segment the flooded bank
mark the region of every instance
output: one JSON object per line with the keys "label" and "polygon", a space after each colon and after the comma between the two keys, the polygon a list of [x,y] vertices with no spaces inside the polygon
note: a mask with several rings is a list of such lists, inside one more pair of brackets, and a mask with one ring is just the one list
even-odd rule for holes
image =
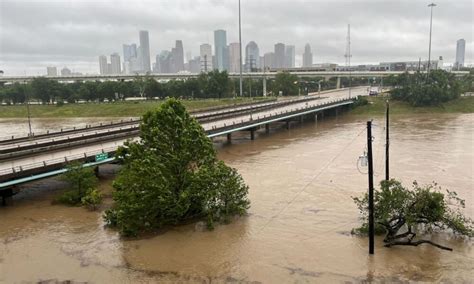
{"label": "flooded bank", "polygon": [[[376,251],[374,257],[368,257],[368,239],[350,235],[350,230],[359,225],[358,211],[351,198],[367,190],[366,168],[357,168],[356,161],[364,150],[366,141],[365,120],[355,116],[344,115],[315,123],[296,124],[289,130],[274,128],[268,136],[262,132],[253,142],[246,131],[233,136],[232,145],[217,144],[219,157],[239,170],[250,188],[249,197],[252,203],[248,216],[236,219],[231,224],[218,226],[214,231],[202,230],[198,223],[180,226],[155,236],[141,239],[122,240],[114,230],[104,228],[102,212],[111,202],[109,197],[99,212],[50,204],[54,196],[62,191],[65,185],[53,178],[25,185],[12,206],[0,208],[0,283],[31,282],[50,280],[101,283],[195,282],[302,283],[330,283],[371,281],[382,282],[426,282],[471,283],[474,266],[474,255],[472,241],[443,234],[435,236],[437,241],[455,249],[452,253],[429,246],[384,248],[380,237],[376,239]],[[445,188],[457,191],[466,201],[465,215],[474,217],[473,169],[474,157],[474,116],[470,114],[449,114],[432,117],[425,115],[396,117],[392,120],[391,135],[391,176],[398,178],[408,185],[415,179],[420,183],[436,181]],[[381,116],[374,120],[375,181],[384,178],[384,122]],[[109,195],[116,166],[102,166],[101,171],[101,189]],[[7,128],[0,121],[0,129],[5,132]]]}

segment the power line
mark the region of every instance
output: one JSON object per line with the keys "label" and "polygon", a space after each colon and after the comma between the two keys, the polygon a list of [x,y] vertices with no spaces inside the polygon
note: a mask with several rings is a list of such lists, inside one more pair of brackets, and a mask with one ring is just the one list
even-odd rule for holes
{"label": "power line", "polygon": [[277,213],[269,219],[267,223],[264,224],[260,231],[257,232],[258,235],[261,232],[277,217],[289,207],[303,191],[305,191],[307,187],[315,181],[343,152],[366,130],[366,127],[363,127],[361,131],[335,156],[315,175],[314,175],[308,183],[302,187],[302,189],[296,193],[292,199]]}

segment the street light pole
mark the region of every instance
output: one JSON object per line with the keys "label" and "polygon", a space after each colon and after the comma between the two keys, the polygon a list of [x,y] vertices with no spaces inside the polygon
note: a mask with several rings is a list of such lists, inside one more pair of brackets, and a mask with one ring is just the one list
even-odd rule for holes
{"label": "street light pole", "polygon": [[437,5],[433,3],[429,4],[428,7],[430,7],[431,11],[430,20],[430,25],[429,42],[429,48],[428,63],[427,72],[429,75],[431,64],[431,47],[432,29],[432,25],[433,7],[434,7]]}
{"label": "street light pole", "polygon": [[29,94],[27,89],[26,80],[24,83],[24,91],[26,98],[27,116],[28,116],[29,134],[28,136],[31,137],[33,136],[32,131],[31,122],[31,118],[29,104]]}
{"label": "street light pole", "polygon": [[242,84],[242,49],[241,32],[241,9],[240,0],[238,1],[239,5],[239,40],[240,58],[240,68],[239,66],[240,78],[239,82],[240,88],[240,97],[244,96],[243,95]]}

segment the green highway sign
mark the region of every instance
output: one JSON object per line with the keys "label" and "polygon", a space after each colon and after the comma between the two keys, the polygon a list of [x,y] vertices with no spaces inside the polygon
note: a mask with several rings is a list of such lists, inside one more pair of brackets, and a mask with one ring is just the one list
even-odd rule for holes
{"label": "green highway sign", "polygon": [[95,161],[97,162],[102,161],[108,158],[108,153],[99,153],[101,154],[96,154],[95,157]]}

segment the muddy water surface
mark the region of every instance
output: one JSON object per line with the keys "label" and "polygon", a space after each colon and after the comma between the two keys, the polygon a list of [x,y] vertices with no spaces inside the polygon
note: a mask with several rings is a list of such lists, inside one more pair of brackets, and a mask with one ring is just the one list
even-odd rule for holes
{"label": "muddy water surface", "polygon": [[[367,239],[351,236],[349,231],[359,224],[358,212],[351,199],[367,189],[366,168],[357,168],[356,162],[366,146],[365,119],[348,115],[331,118],[317,124],[307,123],[289,130],[273,129],[270,135],[261,133],[254,142],[244,133],[235,136],[231,145],[216,144],[220,158],[239,170],[250,187],[249,197],[252,203],[248,216],[237,219],[229,225],[223,225],[210,232],[202,229],[199,223],[181,226],[155,236],[133,240],[121,240],[116,232],[105,228],[101,217],[102,212],[90,212],[85,209],[51,205],[51,200],[66,187],[62,182],[52,179],[25,185],[11,206],[0,208],[0,282],[9,283],[54,279],[60,281],[68,280],[97,283],[208,282],[317,283],[359,282],[369,280],[380,282],[432,282],[471,283],[474,260],[472,241],[441,234],[436,236],[434,240],[454,248],[453,252],[443,251],[430,246],[383,248],[381,238],[376,238],[376,255],[369,258]],[[474,116],[470,114],[463,115],[413,116],[395,117],[392,122],[391,157],[391,175],[400,179],[408,185],[416,178],[420,184],[435,181],[445,187],[458,192],[467,201],[466,215],[473,217]],[[379,117],[374,120],[376,181],[383,179],[383,119]],[[109,195],[116,166],[103,166],[101,170],[101,188]],[[10,126],[2,121],[0,127],[3,134]],[[103,209],[110,205],[110,199],[106,199]]]}

